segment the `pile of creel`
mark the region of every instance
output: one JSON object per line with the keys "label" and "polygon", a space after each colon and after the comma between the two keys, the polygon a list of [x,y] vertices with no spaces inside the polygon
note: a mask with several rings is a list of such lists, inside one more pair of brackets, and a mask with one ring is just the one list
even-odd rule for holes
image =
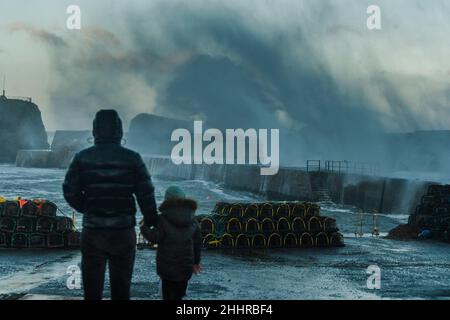
{"label": "pile of creel", "polygon": [[203,238],[203,247],[208,248],[221,248],[226,249],[237,248],[241,249],[252,248],[258,249],[271,248],[303,248],[326,247],[338,247],[344,245],[343,237],[338,228],[334,218],[320,216],[320,206],[314,203],[302,202],[277,202],[255,203],[229,203],[219,202],[215,207],[211,215],[198,216]]}
{"label": "pile of creel", "polygon": [[0,248],[12,248],[16,249],[31,248],[47,249],[76,248],[80,247],[80,233],[75,230],[73,219],[63,216],[57,216],[57,206],[53,203],[47,200],[28,200],[22,199],[10,200],[0,197]]}
{"label": "pile of creel", "polygon": [[421,203],[416,208],[415,212],[410,216],[408,224],[416,227],[420,230],[430,230],[433,238],[439,240],[450,242],[450,185],[430,185],[426,194],[421,199]]}

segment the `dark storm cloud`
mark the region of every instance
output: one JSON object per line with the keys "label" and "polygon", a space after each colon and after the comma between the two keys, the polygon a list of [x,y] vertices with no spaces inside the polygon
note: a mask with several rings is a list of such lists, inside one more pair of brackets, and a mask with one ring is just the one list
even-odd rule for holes
{"label": "dark storm cloud", "polygon": [[[161,1],[143,2],[120,11],[120,24],[106,28],[84,28],[70,39],[70,46],[56,45],[49,47],[52,71],[51,102],[55,120],[63,127],[87,126],[98,107],[116,107],[129,119],[139,112],[152,112],[183,119],[204,119],[212,126],[227,127],[280,128],[282,136],[283,162],[297,163],[311,157],[366,160],[385,153],[384,132],[421,129],[445,126],[449,123],[442,120],[449,116],[448,82],[441,82],[446,77],[436,73],[433,66],[445,49],[435,47],[438,41],[425,42],[426,30],[417,30],[407,25],[399,32],[399,22],[412,21],[423,9],[417,10],[416,1],[396,1],[408,5],[408,14],[400,21],[394,19],[388,12],[385,16],[386,30],[370,34],[365,27],[365,4],[357,1],[304,1],[193,1]],[[64,44],[69,42],[54,34],[28,27],[20,27],[24,31],[51,44]],[[444,13],[449,8],[440,1],[437,5]],[[412,55],[423,49],[425,54]],[[443,30],[448,29],[448,24],[442,23]],[[426,102],[427,111],[420,109]],[[439,30],[432,35],[439,37]]]}
{"label": "dark storm cloud", "polygon": [[[250,28],[243,17],[231,10],[197,11],[197,8],[177,10],[171,5],[165,5],[160,8],[162,17],[171,15],[172,19],[158,21],[160,29],[164,31],[164,35],[174,48],[187,48],[196,53],[185,63],[175,70],[170,80],[159,95],[157,111],[166,114],[202,118],[216,126],[233,128],[238,127],[280,127],[284,138],[282,142],[292,150],[293,141],[297,147],[295,153],[298,158],[302,154],[317,154],[326,149],[329,154],[346,154],[351,157],[356,156],[351,151],[356,150],[355,144],[366,144],[375,133],[382,132],[383,126],[375,111],[365,106],[369,103],[363,95],[356,92],[343,94],[336,80],[331,77],[330,73],[312,46],[313,37],[297,25],[295,29],[286,34],[286,30],[272,31],[269,37]],[[153,39],[144,31],[149,29],[138,23],[133,28],[134,45],[142,50],[152,47]],[[278,110],[286,112],[289,117],[304,127],[301,135],[298,131],[297,136],[282,126],[276,116]],[[219,54],[213,55],[206,49],[209,45],[218,48]],[[296,48],[301,48],[294,59],[291,54]]]}

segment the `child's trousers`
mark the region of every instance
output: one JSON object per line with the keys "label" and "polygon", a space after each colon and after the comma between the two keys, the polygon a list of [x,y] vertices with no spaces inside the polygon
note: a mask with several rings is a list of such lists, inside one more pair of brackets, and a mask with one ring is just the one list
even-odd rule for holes
{"label": "child's trousers", "polygon": [[187,287],[188,285],[188,281],[178,282],[168,280],[164,279],[161,279],[162,285],[162,295],[164,300],[182,300],[182,299],[186,294]]}

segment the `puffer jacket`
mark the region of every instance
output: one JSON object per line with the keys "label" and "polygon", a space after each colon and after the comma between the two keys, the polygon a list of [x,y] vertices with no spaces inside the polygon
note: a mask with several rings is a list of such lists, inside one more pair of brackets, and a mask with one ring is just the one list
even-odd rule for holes
{"label": "puffer jacket", "polygon": [[154,195],[154,188],[151,178],[141,157],[138,153],[121,146],[120,142],[122,137],[122,125],[120,119],[115,111],[108,110],[98,112],[94,124],[95,145],[76,154],[69,167],[63,185],[63,191],[65,199],[74,209],[83,214],[83,227],[95,229],[118,229],[134,227],[136,223],[136,210],[135,197],[139,205],[146,224],[151,225],[156,224],[157,214],[156,203]]}
{"label": "puffer jacket", "polygon": [[159,208],[161,212],[158,218],[158,222],[156,227],[151,229],[145,226],[141,228],[142,235],[150,242],[158,244],[157,255],[157,273],[161,278],[172,281],[187,281],[191,278],[193,271],[193,265],[200,263],[201,256],[200,252],[201,246],[201,234],[200,227],[194,216],[197,208],[197,204],[194,200],[188,199],[171,199],[163,202]]}

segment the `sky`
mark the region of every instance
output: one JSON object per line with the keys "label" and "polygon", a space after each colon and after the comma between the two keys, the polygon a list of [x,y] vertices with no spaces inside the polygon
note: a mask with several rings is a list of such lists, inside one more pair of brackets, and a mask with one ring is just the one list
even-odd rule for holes
{"label": "sky", "polygon": [[[246,0],[203,0],[140,0],[122,1],[0,0],[0,75],[6,76],[7,95],[31,97],[39,105],[47,130],[90,128],[93,116],[99,108],[117,108],[126,124],[140,112],[154,113],[181,119],[204,120],[216,126],[231,127],[274,127],[288,130],[291,139],[298,132],[308,132],[318,138],[329,139],[330,148],[337,141],[352,140],[354,144],[367,143],[364,139],[386,132],[450,129],[450,2],[445,0],[422,1],[418,0]],[[66,8],[73,3],[81,8],[81,30],[68,30]],[[366,8],[373,3],[381,8],[381,30],[368,30]]]}

